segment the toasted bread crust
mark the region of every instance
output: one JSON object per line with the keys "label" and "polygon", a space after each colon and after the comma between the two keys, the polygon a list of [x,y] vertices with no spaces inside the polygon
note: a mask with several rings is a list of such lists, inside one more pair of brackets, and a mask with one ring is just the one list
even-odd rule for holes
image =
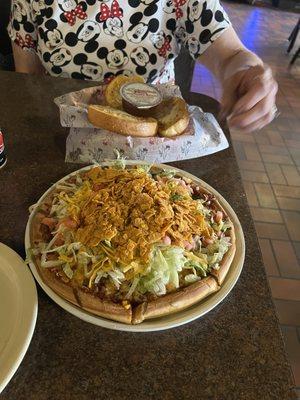
{"label": "toasted bread crust", "polygon": [[172,97],[163,101],[156,110],[154,116],[158,121],[158,131],[159,135],[167,137],[173,137],[182,134],[188,126],[190,118],[186,103],[182,98],[178,97]]}
{"label": "toasted bread crust", "polygon": [[114,78],[107,86],[104,93],[105,99],[108,105],[114,108],[118,109],[122,109],[122,98],[120,94],[120,90],[121,86],[127,83],[131,83],[136,82],[145,83],[144,79],[140,76],[136,75],[127,77],[128,76],[120,75]]}
{"label": "toasted bread crust", "polygon": [[117,110],[110,107],[95,105],[90,105],[88,108],[88,120],[94,125],[101,128],[109,131],[118,133],[126,136],[149,137],[155,136],[157,132],[157,121],[153,118],[147,118],[135,117],[123,111]]}

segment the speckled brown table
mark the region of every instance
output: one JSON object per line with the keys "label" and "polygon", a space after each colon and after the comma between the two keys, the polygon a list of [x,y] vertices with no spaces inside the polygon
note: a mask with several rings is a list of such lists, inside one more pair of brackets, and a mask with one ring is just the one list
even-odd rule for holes
{"label": "speckled brown table", "polygon": [[[229,201],[240,219],[245,233],[247,250],[245,264],[240,279],[228,297],[209,314],[185,326],[158,333],[126,333],[108,330],[85,323],[61,309],[39,289],[39,309],[35,332],[27,353],[17,372],[0,397],[4,400],[45,400],[126,399],[135,400],[152,399],[243,400],[294,399],[293,382],[264,270],[253,225],[246,200],[232,147],[224,151],[208,157],[176,163],[176,166],[202,178],[216,189]],[[0,172],[0,207],[1,211],[0,240],[24,256],[23,240],[29,205],[33,204],[52,183],[78,167],[64,162],[65,140],[67,131],[59,125],[58,111],[53,103],[53,98],[66,92],[79,89],[88,83],[57,78],[29,76],[0,71],[0,126],[4,129],[8,163]],[[204,96],[186,94],[189,103],[200,104],[205,110],[216,112],[218,103]]]}

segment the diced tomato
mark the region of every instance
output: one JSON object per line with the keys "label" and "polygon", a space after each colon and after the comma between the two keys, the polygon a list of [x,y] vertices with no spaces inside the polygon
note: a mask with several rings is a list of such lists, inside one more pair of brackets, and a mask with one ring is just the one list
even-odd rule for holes
{"label": "diced tomato", "polygon": [[163,243],[166,245],[171,245],[171,241],[170,237],[166,235],[163,239]]}
{"label": "diced tomato", "polygon": [[71,229],[75,229],[77,227],[77,223],[72,218],[68,217],[69,218],[64,218],[61,222],[60,220],[60,224],[62,224],[67,227]]}
{"label": "diced tomato", "polygon": [[56,222],[54,218],[46,217],[44,217],[41,221],[41,223],[49,227],[50,229],[51,230],[55,228],[56,224]]}
{"label": "diced tomato", "polygon": [[93,186],[93,190],[96,191],[97,191],[103,188],[103,184],[99,183],[98,184],[94,184]]}
{"label": "diced tomato", "polygon": [[193,248],[194,250],[195,244],[193,243],[191,243],[187,241],[185,241],[184,244],[186,250],[191,251]]}
{"label": "diced tomato", "polygon": [[213,239],[208,237],[204,237],[202,240],[202,243],[206,246],[214,243],[214,240]]}
{"label": "diced tomato", "polygon": [[62,246],[64,243],[64,239],[62,234],[58,234],[58,235],[54,243],[54,245],[58,246]]}
{"label": "diced tomato", "polygon": [[223,212],[218,210],[216,213],[214,218],[216,223],[219,223],[223,218]]}

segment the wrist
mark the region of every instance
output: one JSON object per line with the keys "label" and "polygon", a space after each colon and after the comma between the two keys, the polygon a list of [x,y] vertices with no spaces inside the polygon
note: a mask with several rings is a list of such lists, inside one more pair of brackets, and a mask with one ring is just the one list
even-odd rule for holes
{"label": "wrist", "polygon": [[223,69],[222,78],[222,82],[230,78],[237,73],[259,65],[262,66],[264,62],[260,58],[253,53],[247,50],[241,50],[233,55],[226,63]]}

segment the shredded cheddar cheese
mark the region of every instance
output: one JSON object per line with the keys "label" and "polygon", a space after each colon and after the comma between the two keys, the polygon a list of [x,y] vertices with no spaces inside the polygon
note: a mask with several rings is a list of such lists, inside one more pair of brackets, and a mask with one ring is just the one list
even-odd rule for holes
{"label": "shredded cheddar cheese", "polygon": [[[87,172],[83,178],[83,183],[79,189],[72,194],[61,193],[57,196],[67,204],[69,216],[78,224],[75,233],[75,240],[91,248],[99,246],[109,259],[126,266],[124,273],[131,275],[141,271],[149,259],[154,244],[162,241],[167,235],[175,245],[184,247],[185,242],[191,242],[193,235],[200,235],[209,236],[211,229],[199,209],[198,204],[191,196],[186,187],[173,182],[154,179],[144,171],[137,169],[127,169],[103,168],[95,167]],[[103,269],[107,260],[93,266],[90,276],[90,285],[99,268]],[[105,244],[105,240],[111,244],[111,248]],[[111,268],[109,264],[106,268]]]}

